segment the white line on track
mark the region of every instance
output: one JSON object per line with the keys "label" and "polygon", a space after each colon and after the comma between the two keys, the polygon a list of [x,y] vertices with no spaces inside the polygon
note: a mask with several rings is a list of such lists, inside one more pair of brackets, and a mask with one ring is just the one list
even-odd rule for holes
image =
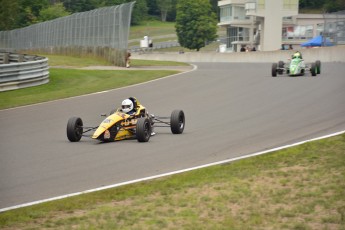
{"label": "white line on track", "polygon": [[80,192],[73,193],[46,199],[36,201],[22,204],[1,209],[0,208],[0,213],[11,210],[20,208],[34,205],[46,202],[53,201],[66,198],[75,196],[89,193],[103,190],[122,186],[136,183],[155,179],[182,173],[190,171],[204,168],[208,167],[227,163],[247,158],[251,157],[265,154],[284,149],[292,147],[306,143],[331,137],[343,134],[345,133],[345,130],[338,132],[319,137],[303,141],[297,142],[292,144],[279,147],[250,154],[243,156],[238,157],[216,162],[198,166],[180,170],[166,173],[152,176],[133,180],[115,184],[101,187]]}

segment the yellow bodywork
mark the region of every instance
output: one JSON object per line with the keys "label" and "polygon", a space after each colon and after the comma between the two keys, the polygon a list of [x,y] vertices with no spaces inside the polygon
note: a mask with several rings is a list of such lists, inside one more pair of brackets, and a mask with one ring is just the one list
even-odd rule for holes
{"label": "yellow bodywork", "polygon": [[137,120],[136,118],[143,116],[141,115],[146,115],[145,108],[137,102],[136,113],[132,115],[127,115],[129,114],[124,113],[119,109],[114,113],[110,115],[105,119],[102,122],[96,130],[92,136],[93,139],[101,139],[103,134],[109,132],[108,130],[116,124],[118,123],[119,124],[119,128],[117,131],[116,135],[110,139],[104,138],[106,140],[114,141],[127,139],[133,137],[134,135],[133,129],[137,128],[136,127]]}

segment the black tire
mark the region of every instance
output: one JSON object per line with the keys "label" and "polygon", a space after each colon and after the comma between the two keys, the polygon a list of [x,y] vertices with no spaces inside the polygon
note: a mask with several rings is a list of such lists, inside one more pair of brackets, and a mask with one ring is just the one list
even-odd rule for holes
{"label": "black tire", "polygon": [[138,142],[148,142],[150,138],[152,129],[151,124],[149,119],[145,117],[143,117],[137,119],[136,130],[136,135]]}
{"label": "black tire", "polygon": [[279,69],[280,68],[284,68],[284,62],[283,61],[279,61],[278,64]]}
{"label": "black tire", "polygon": [[276,77],[277,75],[277,63],[273,63],[272,66],[272,77]]}
{"label": "black tire", "polygon": [[171,130],[173,134],[182,134],[184,130],[185,126],[185,116],[183,111],[181,110],[174,110],[171,114],[170,122]]}
{"label": "black tire", "polygon": [[83,123],[81,119],[82,118],[77,117],[73,117],[69,119],[67,125],[67,134],[68,140],[72,142],[76,142],[80,141],[81,138],[83,133]]}
{"label": "black tire", "polygon": [[278,74],[282,75],[284,72],[284,67],[285,63],[283,61],[279,61],[278,64]]}
{"label": "black tire", "polygon": [[321,73],[321,62],[322,61],[318,60],[315,62],[316,66],[316,73],[319,74]]}
{"label": "black tire", "polygon": [[310,71],[312,76],[316,76],[317,75],[316,70],[316,65],[317,64],[313,63],[311,65]]}

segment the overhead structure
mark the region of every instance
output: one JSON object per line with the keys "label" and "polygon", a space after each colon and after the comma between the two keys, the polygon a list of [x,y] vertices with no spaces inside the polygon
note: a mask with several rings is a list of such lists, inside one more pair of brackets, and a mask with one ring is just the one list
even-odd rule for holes
{"label": "overhead structure", "polygon": [[298,15],[298,8],[299,0],[221,0],[217,2],[220,9],[220,22],[218,25],[227,28],[227,47],[234,51],[239,51],[239,47],[249,45],[255,47],[262,51],[271,51],[280,49],[282,42],[282,36],[283,18]]}

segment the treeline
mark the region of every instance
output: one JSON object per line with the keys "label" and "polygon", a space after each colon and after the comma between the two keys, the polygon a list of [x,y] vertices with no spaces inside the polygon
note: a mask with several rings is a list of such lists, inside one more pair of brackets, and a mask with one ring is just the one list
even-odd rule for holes
{"label": "treeline", "polygon": [[345,0],[299,0],[299,5],[300,9],[321,9],[322,12],[329,12],[327,13],[334,12],[344,10],[345,10]]}
{"label": "treeline", "polygon": [[[27,26],[36,23],[54,19],[60,17],[66,16],[78,12],[82,12],[92,10],[97,8],[120,4],[133,1],[135,0],[0,0],[0,30],[10,30]],[[146,20],[157,19],[163,21],[176,21],[176,7],[178,2],[183,3],[183,0],[137,0],[132,15],[132,24],[137,25]],[[345,10],[345,0],[300,0],[299,3],[301,9],[322,9],[323,12],[332,12],[341,10]],[[218,14],[218,0],[210,0],[212,11]]]}

